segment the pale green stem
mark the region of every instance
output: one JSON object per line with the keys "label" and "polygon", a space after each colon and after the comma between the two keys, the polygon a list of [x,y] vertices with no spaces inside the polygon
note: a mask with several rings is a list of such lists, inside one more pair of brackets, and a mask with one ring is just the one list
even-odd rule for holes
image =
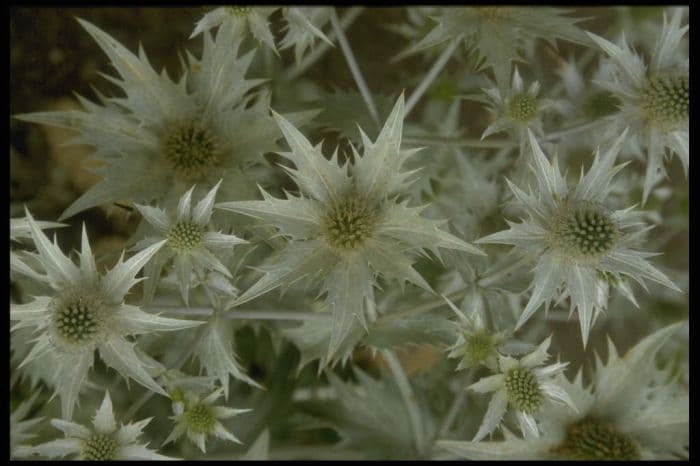
{"label": "pale green stem", "polygon": [[607,120],[601,119],[595,121],[586,123],[568,128],[558,132],[551,133],[544,138],[545,141],[550,141],[560,139],[565,136],[567,136],[595,128],[602,125],[606,123]]}
{"label": "pale green stem", "polygon": [[[319,45],[303,58],[297,67],[292,68],[286,75],[285,79],[289,81],[293,80],[301,76],[304,72],[321,58],[327,51],[331,49],[330,45],[324,41],[320,41]],[[341,19],[340,17],[340,25],[343,30],[347,29],[364,9],[363,7],[354,7],[347,10]],[[331,30],[327,35],[328,39],[332,42],[336,39],[336,34],[334,30]]]}
{"label": "pale green stem", "polygon": [[463,389],[460,389],[455,396],[447,414],[438,432],[437,439],[443,438],[449,431],[454,423],[458,413],[462,408],[467,396],[467,391]]}
{"label": "pale green stem", "polygon": [[[223,313],[223,317],[229,319],[274,320],[290,320],[299,321],[323,319],[329,318],[330,314],[325,313],[282,311],[252,311],[238,310],[234,309]],[[165,312],[173,316],[179,316],[186,317],[199,316],[208,317],[213,313],[213,309],[208,307],[198,308],[171,307],[166,306],[150,307],[142,309],[147,312]]]}
{"label": "pale green stem", "polygon": [[424,447],[424,434],[421,414],[416,397],[400,362],[392,350],[382,350],[382,355],[394,377],[406,405],[415,439],[417,449],[420,455],[423,451]]}
{"label": "pale green stem", "polygon": [[335,8],[333,8],[330,18],[331,23],[337,35],[338,41],[356,84],[367,106],[371,116],[375,123],[379,126],[379,118],[377,110],[368,87],[361,72],[342,28],[339,23]]}
{"label": "pale green stem", "polygon": [[483,140],[476,138],[462,138],[456,137],[434,136],[408,135],[401,140],[404,144],[421,145],[441,145],[465,147],[480,148],[492,148],[496,149],[507,148],[513,148],[517,146],[517,143],[510,140]]}
{"label": "pale green stem", "polygon": [[438,58],[418,86],[406,101],[404,118],[408,116],[408,115],[428,88],[433,82],[440,72],[448,62],[454,51],[462,38],[459,36],[451,41],[449,45]]}

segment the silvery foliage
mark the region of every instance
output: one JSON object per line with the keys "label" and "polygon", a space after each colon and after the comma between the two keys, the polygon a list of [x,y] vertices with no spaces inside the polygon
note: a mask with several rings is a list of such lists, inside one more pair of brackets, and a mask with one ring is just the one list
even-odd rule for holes
{"label": "silvery foliage", "polygon": [[[10,454],[14,458],[159,459],[689,459],[688,269],[674,254],[673,241],[688,232],[688,199],[684,189],[689,163],[689,74],[687,9],[658,7],[654,16],[619,7],[607,31],[586,18],[596,10],[532,7],[407,7],[387,19],[371,10],[302,7],[226,6],[197,14],[177,79],[155,69],[142,47],[135,54],[95,24],[77,19],[107,57],[117,76],[102,75],[119,89],[115,96],[77,97],[82,109],[20,114],[18,120],[66,128],[76,133],[70,143],[88,146],[102,178],[54,218],[42,218],[40,206],[13,206],[20,215],[10,220],[11,350]],[[114,258],[85,211],[117,203],[130,211],[131,222]],[[351,16],[398,42],[381,69],[366,70],[379,47],[353,29]],[[345,89],[326,77],[334,63],[348,64],[355,87]],[[77,214],[85,217],[76,252],[63,245]],[[364,81],[366,76],[391,75],[387,82]]]}

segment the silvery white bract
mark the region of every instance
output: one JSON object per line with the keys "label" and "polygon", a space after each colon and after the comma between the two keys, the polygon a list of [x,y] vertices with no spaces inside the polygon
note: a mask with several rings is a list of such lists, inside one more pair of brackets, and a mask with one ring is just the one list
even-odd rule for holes
{"label": "silvery white bract", "polygon": [[11,458],[15,456],[17,448],[28,440],[36,437],[37,426],[43,421],[43,417],[27,419],[27,414],[32,410],[40,392],[36,390],[32,396],[24,401],[15,409],[10,413],[10,454]]}
{"label": "silvery white bract", "polygon": [[614,124],[614,131],[618,131],[629,125],[630,135],[646,151],[647,165],[643,196],[644,203],[652,189],[664,175],[663,160],[667,150],[678,156],[687,175],[689,164],[689,61],[681,46],[683,38],[690,25],[681,26],[683,8],[675,8],[669,22],[664,12],[664,26],[649,62],[645,63],[642,57],[633,51],[623,36],[618,46],[594,34],[588,34],[605,52],[610,58],[601,66],[609,68],[607,79],[598,79],[596,83],[616,96],[621,102],[621,111],[607,118]]}
{"label": "silvery white bract", "polygon": [[224,391],[224,395],[228,400],[229,390],[229,380],[230,376],[261,389],[259,384],[246,374],[238,361],[238,358],[233,349],[233,341],[234,329],[230,320],[221,317],[219,311],[215,310],[214,314],[204,325],[201,336],[194,348],[194,353],[206,373],[218,378]]}
{"label": "silvery white bract", "polygon": [[549,357],[547,352],[551,342],[551,335],[532,352],[519,359],[502,355],[498,356],[499,373],[481,379],[467,388],[480,393],[494,392],[481,425],[473,440],[476,443],[497,428],[509,407],[515,411],[519,426],[525,438],[535,438],[540,435],[535,418],[540,412],[546,399],[566,404],[570,409],[576,409],[566,391],[554,381],[553,377],[566,369],[568,363],[558,363],[542,366]]}
{"label": "silvery white bract", "polygon": [[317,39],[322,40],[333,47],[333,44],[320,29],[328,22],[333,11],[332,7],[287,7],[283,9],[283,14],[286,21],[286,32],[284,37],[280,43],[280,50],[294,47],[295,62],[298,66],[302,58],[308,48],[313,46]]}
{"label": "silvery white bract", "polygon": [[583,343],[587,343],[589,332],[599,312],[607,307],[609,286],[617,288],[636,305],[631,289],[623,277],[629,277],[644,287],[646,279],[680,291],[666,276],[646,261],[655,254],[632,249],[642,233],[639,217],[631,208],[613,211],[609,210],[605,204],[611,180],[626,164],[614,166],[615,159],[626,136],[626,130],[603,155],[597,154],[588,172],[584,175],[582,170],[579,181],[574,189],[569,189],[566,180],[559,170],[557,158],[551,163],[541,150],[533,134],[529,133],[530,145],[533,156],[533,170],[537,179],[538,191],[528,194],[507,180],[517,202],[529,216],[520,223],[507,222],[511,228],[482,238],[477,243],[496,243],[513,245],[518,253],[536,263],[530,298],[516,326],[520,328],[543,303],[548,307],[551,301],[559,299],[563,292],[570,297],[570,313],[577,309]]}
{"label": "silvery white bract", "polygon": [[437,444],[460,457],[475,460],[532,460],[536,459],[601,460],[671,460],[688,455],[689,439],[689,395],[681,390],[675,377],[670,377],[668,371],[656,369],[655,355],[664,343],[686,323],[681,322],[664,328],[644,338],[621,358],[611,341],[608,346],[608,362],[604,366],[598,358],[592,381],[587,387],[583,386],[582,371],[579,371],[573,383],[560,374],[557,381],[571,397],[577,411],[552,403],[543,408],[540,425],[542,437],[521,439],[504,429],[504,441],[479,442],[441,441]]}
{"label": "silvery white bract", "polygon": [[458,332],[457,339],[452,346],[448,348],[449,352],[448,357],[453,358],[459,358],[460,361],[455,370],[459,370],[483,365],[494,371],[498,369],[498,349],[505,341],[506,337],[505,332],[490,331],[485,324],[482,314],[484,310],[481,304],[482,298],[478,293],[472,293],[469,300],[465,299],[465,304],[469,302],[468,310],[462,311],[443,294],[443,298],[460,320],[455,326]]}
{"label": "silvery white bract", "polygon": [[432,292],[430,286],[412,266],[412,259],[406,252],[424,253],[427,249],[439,257],[438,248],[456,249],[476,254],[483,254],[480,250],[439,228],[444,222],[425,219],[420,214],[424,207],[409,207],[407,201],[399,202],[397,198],[405,189],[415,171],[402,171],[402,165],[416,150],[404,151],[400,150],[403,119],[403,95],[397,102],[375,142],[362,133],[364,155],[360,156],[353,148],[355,162],[348,177],[348,165],[341,166],[337,160],[337,150],[330,161],[320,151],[321,143],[315,147],[291,124],[279,115],[274,115],[292,151],[282,155],[294,162],[296,168],[285,168],[299,187],[299,197],[287,193],[287,199],[276,199],[261,189],[264,200],[217,203],[218,208],[248,215],[273,225],[289,240],[287,246],[275,254],[259,268],[266,274],[236,300],[239,305],[281,286],[285,287],[305,277],[321,276],[328,310],[333,314],[332,327],[327,360],[334,354],[358,320],[365,329],[364,299],[371,299],[378,274],[401,282],[408,281]]}
{"label": "silvery white bract", "polygon": [[174,414],[172,418],[176,423],[175,427],[164,443],[165,444],[175,441],[185,433],[190,440],[197,445],[202,452],[206,452],[206,440],[212,435],[218,438],[240,444],[241,442],[222,425],[220,421],[250,411],[249,409],[234,409],[221,406],[213,405],[221,396],[224,390],[218,389],[202,399],[194,393],[185,393],[184,398],[173,401],[173,410]]}
{"label": "silvery white bract", "polygon": [[[107,98],[100,96],[101,105],[78,97],[86,111],[43,112],[20,115],[20,119],[73,129],[80,133],[71,143],[86,144],[94,148],[93,158],[106,164],[94,170],[105,177],[78,198],[60,217],[66,218],[89,208],[122,199],[145,203],[155,200],[163,207],[170,207],[194,182],[202,190],[209,190],[223,177],[220,193],[226,199],[247,198],[255,194],[255,185],[251,176],[243,171],[252,164],[263,161],[261,154],[275,150],[279,132],[268,112],[268,97],[247,96],[247,92],[264,81],[244,79],[255,53],[255,49],[239,57],[241,40],[237,38],[236,26],[226,23],[219,28],[214,39],[205,32],[202,58],[197,59],[189,53],[180,79],[174,83],[165,72],[158,74],[151,66],[143,50],[136,56],[99,28],[83,20],[79,20],[110,59],[120,78],[104,76],[122,89],[126,97]],[[304,112],[287,116],[298,124],[308,118],[310,114]]]}
{"label": "silvery white bract", "polygon": [[233,26],[236,33],[236,39],[241,40],[249,33],[259,42],[264,44],[268,47],[276,54],[278,54],[270,27],[267,18],[280,7],[258,7],[232,6],[230,7],[220,7],[208,12],[196,23],[195,28],[190,37],[191,39],[202,33],[218,26]]}
{"label": "silvery white bract", "polygon": [[147,303],[153,298],[163,267],[172,260],[183,300],[187,305],[189,301],[189,290],[192,283],[192,273],[203,280],[207,271],[216,271],[228,278],[232,278],[231,274],[224,264],[217,258],[216,253],[230,251],[234,245],[247,242],[235,236],[211,230],[209,228],[215,197],[221,183],[220,181],[192,208],[192,194],[195,187],[190,188],[179,200],[176,215],[169,215],[160,208],[136,204],[135,206],[146,220],[156,231],[157,235],[150,235],[136,245],[136,249],[143,249],[155,243],[165,241],[165,246],[159,250],[145,266],[144,271],[147,278],[144,285],[144,299]]}
{"label": "silvery white bract", "polygon": [[118,425],[114,416],[112,403],[108,392],[106,392],[103,401],[94,418],[92,428],[61,419],[52,419],[51,424],[65,434],[65,438],[54,440],[31,447],[20,447],[17,451],[17,456],[25,457],[36,454],[48,458],[63,458],[71,454],[73,459],[92,461],[125,460],[171,460],[176,459],[161,455],[136,441],[143,434],[142,430],[150,422],[152,418],[145,419],[134,423]]}
{"label": "silvery white bract", "polygon": [[166,318],[143,312],[138,307],[125,304],[124,299],[130,288],[141,280],[134,277],[148,260],[163,246],[164,242],[154,244],[124,262],[122,257],[116,265],[103,276],[98,273],[85,228],[83,226],[80,266],[76,266],[59,248],[55,240],[53,245],[35,223],[27,210],[27,218],[38,253],[33,255],[41,265],[45,274],[40,275],[41,280],[56,291],[54,296],[37,296],[30,304],[11,305],[10,318],[14,323],[12,331],[30,326],[38,335],[31,350],[20,366],[37,359],[49,359],[55,374],[49,381],[61,399],[62,417],[70,421],[81,388],[94,361],[94,351],[98,351],[103,362],[127,378],[131,378],[159,394],[166,394],[148,372],[145,363],[139,358],[134,344],[127,340],[125,336],[161,331],[174,331],[199,325],[201,322]]}

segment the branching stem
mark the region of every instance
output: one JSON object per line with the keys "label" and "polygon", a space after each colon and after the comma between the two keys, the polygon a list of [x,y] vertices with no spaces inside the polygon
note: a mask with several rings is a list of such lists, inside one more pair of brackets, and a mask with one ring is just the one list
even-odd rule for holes
{"label": "branching stem", "polygon": [[[324,41],[321,41],[318,46],[314,48],[311,52],[302,59],[298,66],[291,68],[284,79],[291,81],[301,76],[304,72],[325,55],[326,52],[331,49],[330,45]],[[340,25],[343,30],[347,29],[364,9],[363,7],[353,7],[346,11],[342,18],[340,18]],[[332,42],[336,40],[336,34],[335,30],[331,30],[327,35],[328,39]]]}
{"label": "branching stem", "polygon": [[440,72],[448,62],[454,51],[462,39],[460,36],[451,41],[451,42],[438,58],[416,89],[415,89],[406,102],[405,111],[405,117],[408,115],[428,88],[433,82]]}
{"label": "branching stem", "polygon": [[379,126],[379,118],[377,110],[368,87],[360,70],[354,55],[343,30],[339,23],[335,8],[333,8],[330,18],[331,23],[337,35],[338,41],[356,84],[367,106],[371,116],[375,123]]}
{"label": "branching stem", "polygon": [[424,440],[423,426],[422,417],[418,406],[416,397],[400,362],[392,350],[382,350],[382,355],[394,377],[406,405],[414,434],[416,446],[420,454],[423,450]]}

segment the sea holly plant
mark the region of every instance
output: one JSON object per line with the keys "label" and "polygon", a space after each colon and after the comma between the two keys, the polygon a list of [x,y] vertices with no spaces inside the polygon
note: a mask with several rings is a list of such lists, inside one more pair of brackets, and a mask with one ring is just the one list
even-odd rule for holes
{"label": "sea holly plant", "polygon": [[324,274],[322,290],[326,295],[326,307],[333,318],[327,360],[335,353],[354,325],[358,323],[366,328],[365,300],[371,300],[377,276],[411,283],[430,291],[431,287],[412,266],[412,258],[405,253],[411,250],[418,252],[429,250],[439,256],[438,248],[456,249],[476,254],[483,254],[479,249],[439,228],[441,223],[420,217],[421,207],[412,207],[398,198],[409,183],[412,172],[402,170],[403,162],[417,151],[401,150],[404,96],[400,96],[376,140],[372,142],[363,132],[363,156],[353,148],[354,163],[351,167],[339,163],[336,151],[330,161],[320,152],[320,144],[315,147],[288,121],[276,114],[274,115],[292,151],[283,155],[294,163],[296,168],[285,168],[299,187],[299,195],[288,194],[286,199],[275,199],[262,189],[264,200],[231,202],[216,204],[219,208],[252,216],[273,225],[289,239],[288,245],[261,268],[266,274],[237,299],[239,305],[283,285],[311,275]]}
{"label": "sea holly plant", "polygon": [[686,7],[552,8],[544,6],[370,7],[221,5],[217,7],[91,10],[11,8],[10,279],[10,457],[16,459],[152,460],[632,460],[689,459],[689,80],[689,11]]}

